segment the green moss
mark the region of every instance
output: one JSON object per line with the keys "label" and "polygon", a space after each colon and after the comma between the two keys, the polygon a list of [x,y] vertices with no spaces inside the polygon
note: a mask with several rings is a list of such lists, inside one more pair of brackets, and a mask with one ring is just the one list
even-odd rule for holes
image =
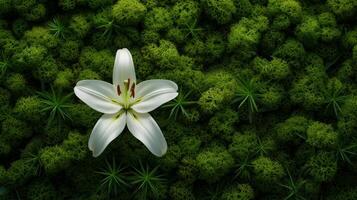
{"label": "green moss", "polygon": [[195,197],[190,186],[185,184],[184,182],[175,182],[170,188],[169,192],[169,196],[174,200],[195,200]]}
{"label": "green moss", "polygon": [[7,184],[12,185],[21,185],[23,184],[31,178],[35,176],[36,174],[36,170],[32,164],[23,159],[19,159],[11,163],[10,167],[7,170]]}
{"label": "green moss", "polygon": [[55,81],[56,76],[58,73],[58,66],[55,59],[51,57],[47,57],[37,68],[33,71],[33,77],[37,79],[44,82],[52,82],[54,79]]}
{"label": "green moss", "polygon": [[283,15],[287,16],[290,22],[294,23],[298,22],[301,18],[303,14],[302,12],[302,8],[299,1],[291,0],[269,0],[268,3],[268,10],[269,14],[274,15]]}
{"label": "green moss", "polygon": [[151,30],[158,31],[167,29],[173,25],[173,22],[171,14],[169,10],[165,8],[161,7],[157,7],[147,13],[146,18],[145,16],[144,24],[146,28]]}
{"label": "green moss", "polygon": [[221,197],[222,200],[249,200],[254,199],[254,191],[252,187],[248,184],[237,184],[239,185],[234,185],[229,187],[223,191],[223,193]]}
{"label": "green moss", "polygon": [[318,122],[314,122],[308,127],[307,132],[307,138],[306,142],[311,145],[318,148],[332,148],[336,146],[338,137],[337,133],[335,132],[334,131],[331,125],[326,124]]}
{"label": "green moss", "polygon": [[232,156],[229,154],[227,150],[221,148],[215,147],[213,147],[200,152],[197,156],[196,159],[197,165],[199,172],[199,177],[209,182],[215,182],[223,176],[228,173],[231,168],[232,168],[234,164],[234,160]]}
{"label": "green moss", "polygon": [[39,98],[35,96],[30,96],[28,97],[22,97],[17,101],[15,106],[14,111],[21,119],[27,120],[33,122],[40,122],[41,118],[43,117],[43,113],[41,112],[42,108],[42,104]]}
{"label": "green moss", "polygon": [[236,123],[238,123],[239,118],[238,113],[230,109],[229,109],[224,110],[220,111],[222,112],[218,112],[209,120],[208,125],[212,133],[213,134],[225,139],[229,139],[233,134],[235,130],[234,125]]}
{"label": "green moss", "polygon": [[95,49],[91,48],[86,48],[82,50],[79,60],[81,66],[85,69],[87,68],[99,73],[102,77],[111,77],[112,75],[112,70],[114,63],[114,59],[113,55],[109,50],[105,50],[97,51]]}
{"label": "green moss", "polygon": [[62,42],[59,53],[60,54],[60,58],[65,61],[74,61],[78,59],[79,57],[79,52],[80,44],[77,42],[79,41],[67,41],[63,43]]}
{"label": "green moss", "polygon": [[172,8],[172,16],[174,20],[175,23],[180,26],[185,27],[188,25],[190,25],[196,22],[197,19],[200,14],[200,7],[198,2],[190,0],[186,1],[178,1]]}
{"label": "green moss", "polygon": [[277,140],[283,143],[286,143],[291,142],[296,144],[306,137],[306,131],[310,124],[309,120],[302,116],[292,116],[284,121],[284,122],[277,124],[275,128],[276,136]]}
{"label": "green moss", "polygon": [[306,167],[309,174],[310,175],[317,181],[322,182],[331,180],[335,175],[337,171],[337,165],[336,160],[334,154],[327,152],[320,152],[315,155],[312,156],[306,164]]}
{"label": "green moss", "polygon": [[229,22],[232,18],[236,11],[237,10],[235,6],[234,1],[230,0],[203,0],[203,3],[205,7],[206,14],[208,15],[218,23],[221,24],[225,24]]}
{"label": "green moss", "polygon": [[55,80],[54,81],[54,86],[58,87],[59,88],[67,88],[72,86],[72,82],[73,83],[75,78],[73,72],[69,69],[65,69],[65,70],[58,72],[58,73]]}
{"label": "green moss", "polygon": [[263,183],[271,183],[271,184],[275,183],[281,179],[285,174],[284,170],[282,166],[279,162],[271,160],[270,158],[265,157],[261,156],[252,162],[253,168],[254,173],[257,180],[257,181],[261,181]]}
{"label": "green moss", "polygon": [[86,16],[82,15],[76,15],[72,17],[69,24],[69,27],[74,34],[79,38],[84,38],[90,30],[91,26],[89,20],[87,20]]}
{"label": "green moss", "polygon": [[243,160],[251,156],[256,152],[256,148],[258,145],[258,139],[255,133],[253,132],[246,132],[242,133],[238,133],[234,134],[232,138],[232,142],[229,146],[229,151],[234,157],[239,158]]}
{"label": "green moss", "polygon": [[231,28],[230,32],[228,35],[228,47],[231,49],[237,49],[242,48],[245,50],[249,51],[253,49],[254,50],[258,44],[261,37],[261,32],[266,30],[268,25],[268,20],[265,16],[261,16],[252,19],[244,18],[241,19],[238,24],[234,24]]}
{"label": "green moss", "polygon": [[92,127],[100,116],[100,113],[97,112],[90,108],[84,104],[75,104],[75,105],[67,109],[70,116],[74,119],[73,122],[74,125],[80,127],[88,127],[88,128]]}
{"label": "green moss", "polygon": [[181,153],[185,155],[196,155],[199,150],[200,146],[202,142],[199,137],[191,136],[184,136],[178,143],[179,146],[181,150]]}
{"label": "green moss", "polygon": [[327,4],[333,13],[337,16],[343,19],[349,18],[355,15],[356,9],[356,2],[352,0],[327,0]]}
{"label": "green moss", "polygon": [[112,13],[115,20],[120,24],[125,25],[129,25],[138,23],[145,15],[146,11],[146,7],[141,3],[137,0],[120,0],[113,6],[112,11]]}
{"label": "green moss", "polygon": [[31,30],[25,32],[24,35],[24,39],[31,44],[36,45],[41,45],[48,48],[52,48],[57,47],[58,43],[59,45],[59,40],[55,36],[50,33],[49,29],[42,27],[38,27],[34,26]]}
{"label": "green moss", "polygon": [[70,161],[71,157],[65,149],[60,146],[54,146],[50,147],[46,147],[40,150],[40,160],[46,173],[51,174],[57,173],[58,172],[66,168],[70,165]]}
{"label": "green moss", "polygon": [[39,180],[32,182],[31,183],[29,187],[28,189],[27,187],[26,197],[30,200],[38,200],[57,199],[61,199],[59,198],[58,197],[58,193],[57,193],[55,188],[52,184],[52,183],[45,179],[46,180]]}
{"label": "green moss", "polygon": [[301,24],[298,25],[296,29],[296,34],[297,38],[305,44],[305,45],[312,46],[316,45],[319,40],[321,36],[321,28],[317,18],[315,17],[307,16],[309,17],[304,17],[301,23]]}

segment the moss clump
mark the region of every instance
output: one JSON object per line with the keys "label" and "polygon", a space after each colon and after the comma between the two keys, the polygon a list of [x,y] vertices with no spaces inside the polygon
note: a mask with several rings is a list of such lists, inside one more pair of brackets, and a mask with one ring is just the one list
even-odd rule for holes
{"label": "moss clump", "polygon": [[260,157],[258,158],[252,162],[253,168],[254,173],[257,180],[257,181],[261,181],[263,183],[274,183],[280,180],[285,174],[284,170],[282,166],[279,162],[271,160],[270,158],[264,157]]}
{"label": "moss clump", "polygon": [[244,200],[249,200],[254,199],[254,192],[252,187],[248,184],[238,184],[225,189],[221,197],[222,200],[237,200],[235,199]]}
{"label": "moss clump", "polygon": [[213,147],[199,153],[196,158],[197,165],[199,172],[199,177],[209,182],[214,182],[216,181],[227,173],[232,168],[234,164],[234,160],[232,156],[229,154],[227,150],[217,147]]}
{"label": "moss clump", "polygon": [[318,122],[314,122],[308,127],[307,132],[307,138],[306,142],[311,145],[318,148],[332,148],[336,146],[338,137],[337,133],[334,131],[331,125],[326,124]]}
{"label": "moss clump", "polygon": [[203,2],[205,7],[206,13],[219,24],[224,24],[230,21],[237,10],[233,0],[229,0],[221,0],[223,1],[215,0],[204,0]]}
{"label": "moss clump", "polygon": [[120,0],[113,6],[112,11],[112,13],[114,18],[119,24],[128,25],[135,24],[139,22],[144,16],[147,10],[145,6],[137,0]]}
{"label": "moss clump", "polygon": [[310,175],[317,181],[322,182],[331,180],[335,175],[337,171],[337,163],[334,154],[327,152],[320,152],[311,157],[306,164],[306,167],[309,174]]}

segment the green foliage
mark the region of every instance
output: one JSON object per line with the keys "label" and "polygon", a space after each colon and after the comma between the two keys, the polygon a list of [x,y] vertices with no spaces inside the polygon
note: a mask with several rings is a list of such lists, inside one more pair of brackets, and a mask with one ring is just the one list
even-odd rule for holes
{"label": "green foliage", "polygon": [[144,24],[146,28],[151,30],[158,31],[162,30],[167,29],[172,26],[173,22],[171,14],[169,10],[165,8],[159,7],[157,7],[147,13],[145,17]]}
{"label": "green foliage", "polygon": [[229,146],[229,152],[234,156],[243,160],[244,159],[254,154],[257,146],[258,146],[258,140],[256,134],[253,132],[245,132],[242,134],[243,133],[238,133],[234,134],[232,138],[232,142]]}
{"label": "green foliage", "polygon": [[328,152],[324,152],[322,151],[311,157],[308,161],[305,166],[306,170],[306,174],[307,173],[316,181],[322,182],[331,180],[335,175],[337,171],[337,163],[334,154]]}
{"label": "green foliage", "polygon": [[186,94],[181,91],[176,98],[172,101],[163,106],[163,108],[171,108],[169,118],[174,118],[172,119],[176,120],[179,114],[186,118],[187,119],[191,118],[192,114],[188,113],[186,109],[184,108],[187,106],[192,105],[196,103],[195,101],[190,101],[187,99],[189,96],[191,92],[186,93]]}
{"label": "green foliage", "polygon": [[112,13],[115,20],[120,24],[124,25],[128,25],[137,24],[145,15],[147,10],[145,6],[137,0],[120,0],[113,6],[112,11]]}
{"label": "green foliage", "polygon": [[130,177],[131,179],[131,183],[135,188],[135,189],[134,195],[139,199],[146,199],[149,197],[157,198],[161,195],[163,195],[164,194],[160,194],[161,188],[162,188],[165,181],[165,180],[162,175],[158,174],[158,170],[159,168],[158,166],[152,169],[147,165],[145,167],[140,161],[140,168],[134,168],[134,172],[132,176]]}
{"label": "green foliage", "polygon": [[17,101],[15,106],[14,111],[21,119],[27,120],[33,122],[40,122],[41,118],[43,117],[42,108],[42,104],[41,99],[36,96],[30,96],[28,97],[22,97]]}
{"label": "green foliage", "polygon": [[223,176],[227,174],[234,164],[234,160],[232,156],[230,155],[228,151],[220,147],[213,147],[202,151],[197,155],[196,160],[200,178],[212,183],[215,182]]}
{"label": "green foliage", "polygon": [[195,197],[193,193],[191,188],[183,182],[175,182],[170,188],[169,193],[170,197],[174,200],[195,200]]}
{"label": "green foliage", "polygon": [[273,56],[280,58],[288,62],[291,67],[298,68],[300,67],[301,61],[303,61],[304,60],[305,52],[303,45],[299,42],[295,40],[291,39],[289,39],[285,41],[285,43],[276,48],[277,49],[273,52]]}
{"label": "green foliage", "polygon": [[50,29],[42,27],[38,27],[34,26],[31,30],[25,32],[24,35],[24,39],[29,43],[35,45],[41,45],[48,48],[55,48],[59,44],[59,40],[55,35],[51,34]]}
{"label": "green foliage", "polygon": [[258,112],[258,108],[257,103],[259,99],[261,94],[259,94],[258,88],[259,86],[256,80],[252,79],[248,80],[243,79],[239,79],[239,83],[237,90],[236,97],[233,101],[233,103],[239,103],[238,108],[239,109],[241,109],[245,106],[247,109],[250,124],[251,122],[252,124],[254,113]]}
{"label": "green foliage", "polygon": [[258,57],[256,57],[253,61],[253,66],[257,72],[261,75],[265,77],[269,80],[273,79],[278,80],[284,79],[288,77],[291,73],[287,62],[283,60],[278,58],[273,58],[270,62],[265,59]]}
{"label": "green foliage", "polygon": [[80,65],[85,69],[90,69],[98,73],[103,77],[111,77],[112,73],[112,70],[114,62],[114,58],[111,52],[107,50],[96,51],[94,48],[87,48],[83,49],[80,55],[79,60]]}
{"label": "green foliage", "polygon": [[356,6],[356,2],[352,0],[327,0],[327,4],[333,13],[340,18],[343,19],[349,18],[354,16],[357,8]]}
{"label": "green foliage", "polygon": [[302,8],[299,1],[291,0],[269,0],[268,3],[267,9],[269,14],[275,16],[283,16],[288,18],[289,22],[294,23],[300,22],[299,21],[303,15]]}
{"label": "green foliage", "polygon": [[115,160],[113,157],[112,163],[110,163],[106,160],[106,167],[97,172],[102,177],[100,187],[103,191],[104,189],[108,195],[112,195],[113,194],[114,196],[118,195],[119,191],[120,191],[124,190],[122,189],[128,186],[127,180],[124,170],[125,168],[121,165],[119,163],[118,167]]}
{"label": "green foliage", "polygon": [[306,132],[310,124],[309,120],[302,116],[293,116],[276,125],[275,129],[276,135],[277,140],[281,142],[282,143],[286,143],[291,142],[296,144],[297,143],[301,141],[306,139]]}
{"label": "green foliage", "polygon": [[49,113],[48,123],[50,124],[51,123],[56,120],[58,122],[67,120],[71,120],[71,118],[68,113],[67,109],[71,106],[69,100],[72,95],[71,93],[65,96],[63,96],[58,92],[57,92],[52,88],[51,87],[51,92],[38,92],[39,96],[40,96],[43,107],[41,111],[44,112]]}
{"label": "green foliage", "polygon": [[304,17],[301,24],[298,25],[296,31],[297,38],[301,41],[304,42],[305,45],[314,46],[318,42],[320,37],[321,37],[321,28],[317,18],[308,16],[309,17]]}
{"label": "green foliage", "polygon": [[333,129],[331,125],[326,124],[318,122],[314,122],[308,127],[307,132],[307,138],[306,142],[311,145],[318,148],[332,148],[336,146],[337,142],[338,135],[337,134]]}
{"label": "green foliage", "polygon": [[222,138],[230,138],[234,131],[235,131],[234,126],[235,123],[237,123],[239,118],[238,113],[233,110],[229,109],[226,109],[219,112],[215,113],[215,115],[209,120],[208,125],[212,133],[212,134],[217,135]]}
{"label": "green foliage", "polygon": [[40,152],[40,160],[43,165],[45,172],[49,174],[57,173],[57,172],[62,170],[69,166],[70,162],[70,158],[68,154],[64,149],[59,146],[51,146],[53,147],[49,147],[43,148]]}
{"label": "green foliage", "polygon": [[74,61],[78,59],[79,57],[79,48],[80,46],[78,42],[74,41],[67,41],[63,43],[62,42],[60,49],[59,54],[60,52],[60,58],[65,61]]}
{"label": "green foliage", "polygon": [[288,183],[287,184],[283,184],[279,183],[280,186],[287,190],[288,190],[288,194],[284,199],[288,200],[289,199],[295,199],[302,200],[306,199],[300,194],[302,189],[306,183],[307,182],[303,180],[295,181],[292,177],[288,169],[287,172],[287,173],[289,177]]}
{"label": "green foliage", "polygon": [[[171,199],[175,200],[214,199],[357,199],[355,190],[357,150],[356,136],[357,124],[357,37],[356,18],[357,5],[354,0],[181,0],[6,0],[0,1],[0,200],[19,199],[87,199]],[[168,144],[167,154],[159,158],[154,156],[126,130],[111,143],[107,152],[94,160],[88,149],[88,140],[95,124],[103,114],[92,109],[70,93],[79,80],[101,80],[111,83],[115,52],[122,48],[128,48],[132,54],[138,83],[150,79],[165,79],[174,81],[179,87],[177,98],[151,113],[159,125]],[[135,165],[141,160],[146,162]]]}
{"label": "green foliage", "polygon": [[0,153],[1,155],[5,155],[9,154],[11,150],[16,150],[11,148],[19,145],[24,139],[28,138],[32,135],[32,131],[28,125],[21,120],[18,119],[11,116],[6,116],[1,125],[1,133],[0,144],[1,148]]}
{"label": "green foliage", "polygon": [[84,38],[90,30],[91,26],[90,22],[89,21],[86,17],[87,16],[81,15],[76,15],[72,17],[69,24],[69,28],[73,34],[74,33],[78,38]]}
{"label": "green foliage", "polygon": [[236,24],[232,26],[228,35],[228,48],[234,50],[234,49],[238,49],[240,51],[244,50],[245,51],[251,51],[255,50],[255,49],[258,44],[261,37],[261,32],[265,31],[268,27],[268,21],[267,17],[263,16],[259,16],[251,19],[249,18],[243,18]]}
{"label": "green foliage", "polygon": [[74,0],[59,0],[58,4],[62,9],[66,11],[71,10],[73,10],[76,6],[76,1]]}
{"label": "green foliage", "polygon": [[23,159],[19,159],[11,163],[10,167],[7,170],[6,183],[10,185],[20,185],[24,183],[36,175],[36,170],[32,165],[32,164]]}
{"label": "green foliage", "polygon": [[58,72],[58,73],[55,80],[54,81],[54,86],[57,88],[67,88],[71,86],[74,81],[75,78],[73,72],[69,69],[65,69],[65,70]]}
{"label": "green foliage", "polygon": [[263,156],[259,157],[253,161],[252,162],[253,171],[255,175],[257,181],[259,181],[263,183],[268,183],[272,184],[275,183],[281,179],[285,174],[284,170],[282,166],[279,162],[271,160],[271,159],[267,157]]}
{"label": "green foliage", "polygon": [[58,66],[54,58],[50,57],[48,57],[44,60],[43,60],[41,64],[37,67],[35,69],[33,72],[33,76],[37,79],[44,82],[49,82],[53,81],[56,77],[56,75],[58,72]]}
{"label": "green foliage", "polygon": [[24,76],[21,74],[15,73],[17,74],[12,74],[8,76],[5,82],[6,82],[7,90],[8,88],[10,92],[11,91],[12,94],[17,95],[23,95],[27,93],[25,90],[27,83],[27,82]]}
{"label": "green foliage", "polygon": [[230,21],[235,13],[236,12],[236,8],[233,0],[204,0],[201,2],[203,2],[207,15],[208,15],[218,23],[220,24],[224,24]]}
{"label": "green foliage", "polygon": [[330,79],[328,83],[327,82],[327,86],[325,94],[326,110],[328,112],[333,112],[336,118],[340,118],[338,117],[341,116],[342,113],[341,106],[345,101],[348,96],[343,94],[346,92],[344,91],[345,89],[341,82],[337,79]]}
{"label": "green foliage", "polygon": [[26,196],[29,200],[41,200],[54,199],[58,199],[58,193],[57,193],[55,188],[51,182],[45,179],[46,180],[38,180],[31,182],[30,187],[27,189]]}
{"label": "green foliage", "polygon": [[199,4],[195,1],[189,0],[187,1],[178,1],[172,8],[172,16],[173,18],[175,23],[179,26],[186,26],[186,25],[194,23],[197,19],[200,14],[200,9]]}
{"label": "green foliage", "polygon": [[231,186],[224,190],[224,191],[221,197],[222,200],[238,200],[236,199],[243,200],[249,200],[254,199],[254,192],[252,187],[248,184],[237,184],[239,185],[235,185]]}

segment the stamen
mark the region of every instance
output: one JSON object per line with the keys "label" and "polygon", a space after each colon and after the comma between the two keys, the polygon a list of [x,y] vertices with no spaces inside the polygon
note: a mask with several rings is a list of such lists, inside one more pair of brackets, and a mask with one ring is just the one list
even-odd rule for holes
{"label": "stamen", "polygon": [[131,89],[129,88],[130,86],[130,78],[128,78],[127,90]]}
{"label": "stamen", "polygon": [[117,93],[119,97],[121,94],[120,85],[117,85]]}
{"label": "stamen", "polygon": [[135,98],[135,81],[132,85],[130,92],[131,92],[131,97]]}

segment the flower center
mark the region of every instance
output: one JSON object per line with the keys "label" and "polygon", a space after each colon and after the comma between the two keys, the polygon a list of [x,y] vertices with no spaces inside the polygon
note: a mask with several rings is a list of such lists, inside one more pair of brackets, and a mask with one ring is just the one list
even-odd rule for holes
{"label": "flower center", "polygon": [[130,78],[129,78],[123,82],[125,83],[123,84],[124,88],[121,88],[120,84],[116,86],[118,96],[121,96],[123,100],[123,106],[125,110],[129,109],[132,104],[131,101],[133,99],[135,99],[135,88],[136,84],[134,81],[132,84]]}

